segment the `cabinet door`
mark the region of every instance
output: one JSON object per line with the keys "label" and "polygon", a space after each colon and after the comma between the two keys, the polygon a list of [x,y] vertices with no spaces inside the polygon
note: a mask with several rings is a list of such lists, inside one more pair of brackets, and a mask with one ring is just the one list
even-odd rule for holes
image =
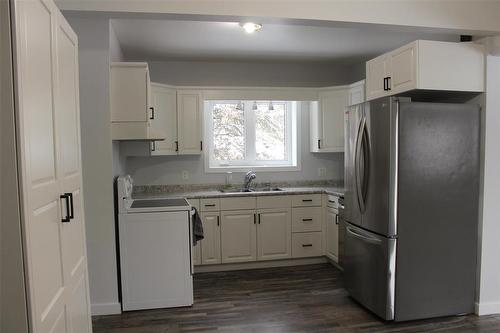
{"label": "cabinet door", "polygon": [[257,256],[256,245],[256,213],[252,209],[251,211],[230,211],[222,212],[221,217],[221,243],[222,263],[229,263],[255,261]]}
{"label": "cabinet door", "polygon": [[259,210],[257,218],[257,260],[269,260],[291,258],[291,218],[290,209],[268,209],[266,210]]}
{"label": "cabinet door", "polygon": [[391,52],[389,55],[391,66],[391,72],[388,76],[390,77],[390,94],[416,89],[417,85],[416,78],[416,56],[417,50],[415,42]]}
{"label": "cabinet door", "polygon": [[349,90],[348,105],[353,105],[361,103],[365,101],[365,85],[363,80],[363,83],[352,85]]}
{"label": "cabinet door", "polygon": [[151,127],[166,135],[164,141],[156,141],[151,144],[151,155],[177,155],[177,99],[176,90],[159,84],[151,83],[151,100],[153,111],[151,122]]}
{"label": "cabinet door", "polygon": [[366,63],[366,99],[369,100],[388,95],[390,93],[384,89],[384,78],[388,77],[390,72],[390,59],[387,55],[383,55],[371,60]]}
{"label": "cabinet door", "polygon": [[339,89],[327,92],[320,93],[319,104],[319,120],[320,138],[318,144],[318,152],[340,152],[344,151],[344,110],[347,105],[347,89]]}
{"label": "cabinet door", "polygon": [[192,257],[193,265],[200,265],[202,264],[201,251],[201,241],[200,241],[196,244],[197,245],[192,247]]}
{"label": "cabinet door", "polygon": [[201,217],[203,225],[204,234],[204,238],[201,242],[201,259],[202,264],[221,264],[221,244],[220,219],[220,215],[217,213],[203,213]]}
{"label": "cabinet door", "polygon": [[111,122],[140,122],[147,123],[151,117],[150,102],[150,86],[148,67],[146,63],[112,63],[110,67],[110,95],[111,117]]}
{"label": "cabinet door", "polygon": [[56,101],[59,154],[59,164],[62,192],[71,194],[71,222],[62,224],[62,241],[65,284],[68,288],[67,307],[70,332],[90,332],[90,310],[85,232],[82,185],[80,130],[79,96],[78,57],[78,46],[77,37],[63,17],[58,11],[56,30],[57,84],[57,97]]}
{"label": "cabinet door", "polygon": [[188,90],[178,90],[177,95],[178,143],[179,152],[178,153],[182,155],[196,154],[200,154],[203,148],[202,145],[202,97],[200,91]]}
{"label": "cabinet door", "polygon": [[332,209],[327,209],[326,218],[326,231],[327,235],[326,240],[326,254],[328,257],[336,262],[338,262],[338,215],[336,211]]}

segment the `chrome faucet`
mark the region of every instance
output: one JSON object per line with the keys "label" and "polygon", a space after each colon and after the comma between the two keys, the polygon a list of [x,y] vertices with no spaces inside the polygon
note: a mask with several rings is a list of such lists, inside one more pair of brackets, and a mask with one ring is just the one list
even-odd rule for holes
{"label": "chrome faucet", "polygon": [[244,188],[245,190],[249,190],[250,187],[252,182],[256,177],[256,176],[255,172],[251,171],[248,171],[245,176],[244,184]]}

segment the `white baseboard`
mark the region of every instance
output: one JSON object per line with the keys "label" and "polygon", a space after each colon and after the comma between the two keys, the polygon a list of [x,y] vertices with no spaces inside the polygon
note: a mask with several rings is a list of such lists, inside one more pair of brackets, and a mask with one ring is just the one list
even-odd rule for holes
{"label": "white baseboard", "polygon": [[91,304],[91,312],[92,316],[103,315],[121,314],[121,304],[117,302],[118,303],[109,303]]}
{"label": "white baseboard", "polygon": [[263,261],[240,263],[226,264],[204,265],[194,267],[194,273],[211,272],[229,271],[238,270],[257,269],[277,267],[281,267],[303,265],[315,264],[324,263],[328,262],[326,257],[315,257],[313,258],[287,259],[281,260],[275,260]]}
{"label": "white baseboard", "polygon": [[496,314],[500,314],[500,302],[476,303],[475,304],[475,313],[480,316],[487,315]]}

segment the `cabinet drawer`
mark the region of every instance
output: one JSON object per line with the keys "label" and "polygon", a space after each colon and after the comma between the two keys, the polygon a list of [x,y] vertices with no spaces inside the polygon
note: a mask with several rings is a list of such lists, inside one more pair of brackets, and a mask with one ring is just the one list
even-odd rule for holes
{"label": "cabinet drawer", "polygon": [[311,194],[307,195],[296,195],[292,197],[292,207],[304,207],[317,206],[321,206],[321,194]]}
{"label": "cabinet drawer", "polygon": [[272,208],[286,208],[291,207],[291,197],[286,195],[282,195],[278,196],[258,196],[257,199],[257,208],[261,209]]}
{"label": "cabinet drawer", "polygon": [[321,219],[322,215],[322,207],[309,207],[307,208],[293,208],[292,213],[292,232],[302,232],[321,231],[322,227]]}
{"label": "cabinet drawer", "polygon": [[292,233],[292,258],[309,257],[314,257],[322,255],[322,232],[311,232],[307,233]]}
{"label": "cabinet drawer", "polygon": [[218,198],[213,198],[209,199],[200,199],[200,210],[203,211],[219,211],[220,209],[220,199]]}
{"label": "cabinet drawer", "polygon": [[242,210],[255,209],[256,207],[256,198],[254,197],[238,197],[234,198],[221,198],[220,201],[220,206],[221,210]]}
{"label": "cabinet drawer", "polygon": [[326,206],[330,208],[338,208],[338,197],[333,195],[327,195],[326,200]]}

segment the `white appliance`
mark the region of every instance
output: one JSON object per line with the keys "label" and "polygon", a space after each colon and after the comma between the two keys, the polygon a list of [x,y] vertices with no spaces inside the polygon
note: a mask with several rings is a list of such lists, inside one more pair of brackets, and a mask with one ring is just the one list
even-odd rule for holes
{"label": "white appliance", "polygon": [[192,262],[191,257],[191,205],[183,198],[161,199],[132,199],[133,179],[128,175],[118,177],[117,182],[119,214],[119,239],[122,305],[123,311],[158,308],[189,306],[193,304]]}

